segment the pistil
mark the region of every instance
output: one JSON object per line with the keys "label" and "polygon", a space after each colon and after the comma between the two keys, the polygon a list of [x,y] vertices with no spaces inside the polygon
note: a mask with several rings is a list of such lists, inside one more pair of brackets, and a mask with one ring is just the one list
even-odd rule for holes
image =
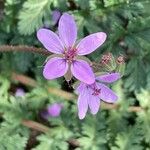
{"label": "pistil", "polygon": [[97,96],[100,94],[101,90],[101,89],[98,88],[95,83],[91,85],[88,87],[92,89],[92,95]]}
{"label": "pistil", "polygon": [[68,50],[66,50],[64,54],[65,58],[67,61],[68,62],[72,63],[72,61],[76,58],[74,57],[78,54],[76,53],[77,49],[75,48],[68,48]]}

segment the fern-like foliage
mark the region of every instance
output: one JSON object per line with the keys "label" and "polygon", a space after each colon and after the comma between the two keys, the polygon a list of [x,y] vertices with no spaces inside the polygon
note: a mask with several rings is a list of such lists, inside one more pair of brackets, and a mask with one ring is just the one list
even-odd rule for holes
{"label": "fern-like foliage", "polygon": [[37,29],[43,26],[43,24],[42,20],[44,16],[48,13],[50,13],[50,5],[52,1],[50,0],[41,0],[43,1],[37,0],[29,0],[25,2],[23,6],[23,9],[20,11],[19,18],[18,28],[21,34],[27,35],[31,34]]}
{"label": "fern-like foliage", "polygon": [[137,149],[138,150],[143,150],[143,147],[140,145],[143,138],[142,131],[141,131],[139,126],[137,125],[133,126],[135,127],[129,127],[129,129],[127,131],[120,133],[117,135],[115,145],[117,146],[114,146],[110,149],[113,150],[124,150],[128,149],[133,150]]}
{"label": "fern-like foliage", "polygon": [[[8,0],[4,1],[0,1],[0,45],[29,45],[37,47],[42,47],[36,38],[36,30],[45,26],[45,22],[49,22],[49,28],[56,32],[57,25],[52,27],[52,10],[58,10],[62,13],[67,12],[74,16],[78,27],[78,40],[91,33],[98,32],[107,32],[107,40],[102,46],[90,55],[87,55],[90,59],[99,63],[103,53],[108,52],[112,52],[116,58],[121,55],[125,56],[126,66],[125,74],[120,81],[113,84],[111,88],[117,93],[119,99],[111,110],[103,110],[103,105],[96,116],[88,114],[84,120],[79,120],[77,114],[77,102],[75,99],[67,100],[58,94],[51,89],[71,90],[69,85],[62,79],[51,81],[44,80],[42,73],[45,56],[30,54],[26,52],[0,53],[0,150],[24,150],[28,149],[39,150],[69,150],[73,149],[80,150],[150,150],[150,77],[150,25],[150,10],[150,0],[58,0]],[[41,113],[47,106],[58,101],[64,105],[60,116],[56,118],[50,117],[46,119],[42,118]],[[33,88],[12,80],[12,72],[24,73],[36,80],[36,87]],[[22,124],[23,119],[32,120],[48,127],[49,131],[45,133],[37,131],[36,127],[32,130]],[[15,92],[18,87],[25,89],[25,95],[22,97],[16,97]],[[34,136],[33,132],[37,132]]]}
{"label": "fern-like foliage", "polygon": [[144,109],[145,110],[138,114],[139,116],[138,121],[140,125],[141,123],[141,129],[143,132],[143,136],[147,144],[148,143],[150,147],[150,135],[149,137],[150,133],[150,119],[149,117],[150,113],[149,108],[150,110],[150,91],[148,90],[146,90],[142,89],[140,93],[136,93],[136,96],[138,100],[140,103],[140,104]]}
{"label": "fern-like foliage", "polygon": [[5,78],[0,77],[0,90],[1,88],[0,97],[0,107],[1,113],[4,113],[2,117],[2,121],[0,124],[0,134],[1,132],[0,141],[0,149],[3,150],[7,149],[12,150],[17,150],[15,149],[23,150],[25,149],[29,136],[29,130],[26,128],[22,126],[20,126],[21,117],[21,111],[17,104],[15,99],[12,96],[9,100],[8,91],[9,87],[9,83],[7,79]]}
{"label": "fern-like foliage", "polygon": [[[106,131],[106,127],[104,117],[103,115],[105,115],[101,113],[101,116],[96,118],[91,118],[91,117],[86,119],[85,122],[82,123],[82,131],[81,131],[82,133],[80,138],[79,139],[81,147],[81,149],[86,150],[91,150],[106,149],[107,137]],[[101,123],[102,121],[103,123],[103,124]]]}

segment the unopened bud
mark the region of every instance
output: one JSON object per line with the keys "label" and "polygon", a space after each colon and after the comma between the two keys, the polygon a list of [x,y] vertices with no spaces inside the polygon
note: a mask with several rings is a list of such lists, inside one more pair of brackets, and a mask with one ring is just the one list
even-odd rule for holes
{"label": "unopened bud", "polygon": [[107,64],[111,61],[112,57],[112,54],[110,53],[106,53],[108,54],[103,55],[101,59],[102,59],[100,63],[103,64]]}
{"label": "unopened bud", "polygon": [[124,56],[119,56],[116,61],[118,64],[124,64],[125,63]]}
{"label": "unopened bud", "polygon": [[56,25],[58,22],[61,16],[61,12],[58,10],[54,10],[52,13],[52,20],[54,25]]}
{"label": "unopened bud", "polygon": [[26,94],[25,93],[24,89],[20,88],[17,88],[16,93],[15,91],[15,96],[18,97],[22,97]]}
{"label": "unopened bud", "polygon": [[111,54],[113,53],[106,53],[108,54],[104,54],[101,59],[100,63],[104,69],[105,71],[109,71],[110,72],[114,70],[115,70],[116,66],[115,60],[113,55]]}
{"label": "unopened bud", "polygon": [[45,119],[47,119],[49,117],[59,117],[63,107],[64,106],[60,103],[55,103],[53,104],[48,106],[46,110],[44,110],[41,112],[41,116]]}
{"label": "unopened bud", "polygon": [[122,77],[124,75],[125,67],[125,57],[121,55],[116,59],[116,62],[117,66],[116,71],[120,73]]}

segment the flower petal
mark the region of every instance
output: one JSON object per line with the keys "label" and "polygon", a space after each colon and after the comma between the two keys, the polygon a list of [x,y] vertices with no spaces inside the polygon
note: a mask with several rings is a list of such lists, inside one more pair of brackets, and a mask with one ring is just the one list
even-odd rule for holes
{"label": "flower petal", "polygon": [[61,12],[58,10],[54,10],[52,13],[52,20],[54,25],[56,25],[58,22],[61,16]]}
{"label": "flower petal", "polygon": [[39,29],[37,33],[37,37],[39,41],[43,44],[46,49],[53,53],[59,54],[63,53],[64,49],[63,51],[63,47],[62,43],[57,35],[53,32],[47,29]]}
{"label": "flower petal", "polygon": [[92,114],[94,115],[99,111],[100,103],[100,98],[97,96],[91,95],[88,102],[89,106],[90,109]]}
{"label": "flower petal", "polygon": [[68,63],[65,63],[67,62],[63,59],[58,57],[53,57],[55,58],[52,58],[48,61],[44,67],[43,74],[45,78],[49,80],[57,78],[62,76],[67,72],[68,68]]}
{"label": "flower petal", "polygon": [[71,66],[71,70],[73,75],[79,80],[85,83],[90,84],[94,83],[95,79],[95,77],[91,67],[90,67],[88,63],[82,60],[77,60],[73,62]]}
{"label": "flower petal", "polygon": [[78,113],[79,119],[83,119],[85,116],[87,112],[88,108],[88,104],[89,94],[87,93],[87,89],[84,89],[81,93],[78,98],[77,107],[78,105]]}
{"label": "flower petal", "polygon": [[93,52],[94,51],[105,42],[106,38],[106,34],[103,32],[97,32],[99,33],[95,33],[88,36],[82,39],[77,46],[78,51],[78,55],[86,55]]}
{"label": "flower petal", "polygon": [[76,94],[80,94],[86,87],[86,86],[87,85],[82,82],[80,82],[80,83],[75,90],[75,91]]}
{"label": "flower petal", "polygon": [[105,85],[100,83],[97,83],[98,86],[100,90],[100,93],[99,98],[108,103],[114,103],[118,98],[118,96],[109,88]]}
{"label": "flower petal", "polygon": [[115,82],[116,81],[120,78],[120,74],[118,73],[108,73],[110,74],[101,75],[95,78],[98,80],[102,82],[109,83]]}
{"label": "flower petal", "polygon": [[66,13],[64,13],[61,17],[59,21],[58,32],[59,30],[59,36],[60,38],[63,42],[67,48],[70,47],[72,47],[74,44],[76,40],[77,36],[77,29],[76,24],[73,17],[70,15]]}

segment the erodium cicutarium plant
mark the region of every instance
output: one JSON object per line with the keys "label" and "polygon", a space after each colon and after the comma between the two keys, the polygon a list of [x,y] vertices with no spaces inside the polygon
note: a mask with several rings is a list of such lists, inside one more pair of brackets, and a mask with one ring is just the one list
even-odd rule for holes
{"label": "erodium cicutarium plant", "polygon": [[43,74],[44,77],[49,80],[55,79],[59,77],[64,76],[67,81],[71,80],[72,76],[73,76],[80,81],[80,83],[75,92],[79,95],[78,100],[78,115],[81,120],[85,117],[89,106],[91,112],[93,115],[97,113],[99,109],[100,105],[100,100],[103,100],[104,102],[113,103],[118,99],[117,95],[109,88],[108,88],[106,84],[114,82],[120,78],[120,73],[111,73],[111,72],[98,76],[95,74],[87,59],[84,55],[90,54],[94,51],[105,42],[106,38],[106,34],[104,32],[100,32],[94,33],[82,39],[78,42],[76,42],[77,36],[77,28],[74,20],[72,16],[66,13],[64,13],[61,17],[58,24],[58,35],[50,30],[42,28],[38,30],[37,35],[39,40],[44,46],[47,50],[53,53],[48,59],[44,67]]}
{"label": "erodium cicutarium plant", "polygon": [[90,84],[94,83],[95,79],[94,73],[93,73],[92,69],[88,63],[80,57],[78,56],[81,56],[89,54],[94,51],[100,46],[103,44],[106,39],[106,35],[104,32],[100,32],[92,34],[86,37],[79,41],[79,43],[76,43],[77,35],[77,28],[74,20],[72,16],[66,13],[64,13],[61,17],[59,21],[58,30],[59,35],[47,29],[39,29],[37,33],[37,36],[39,40],[44,46],[47,50],[58,55],[54,55],[49,59],[44,67],[43,74],[45,78],[49,80],[57,78],[65,75],[66,79],[66,80],[70,80],[72,76],[72,75],[78,79],[79,80],[85,83]]}

